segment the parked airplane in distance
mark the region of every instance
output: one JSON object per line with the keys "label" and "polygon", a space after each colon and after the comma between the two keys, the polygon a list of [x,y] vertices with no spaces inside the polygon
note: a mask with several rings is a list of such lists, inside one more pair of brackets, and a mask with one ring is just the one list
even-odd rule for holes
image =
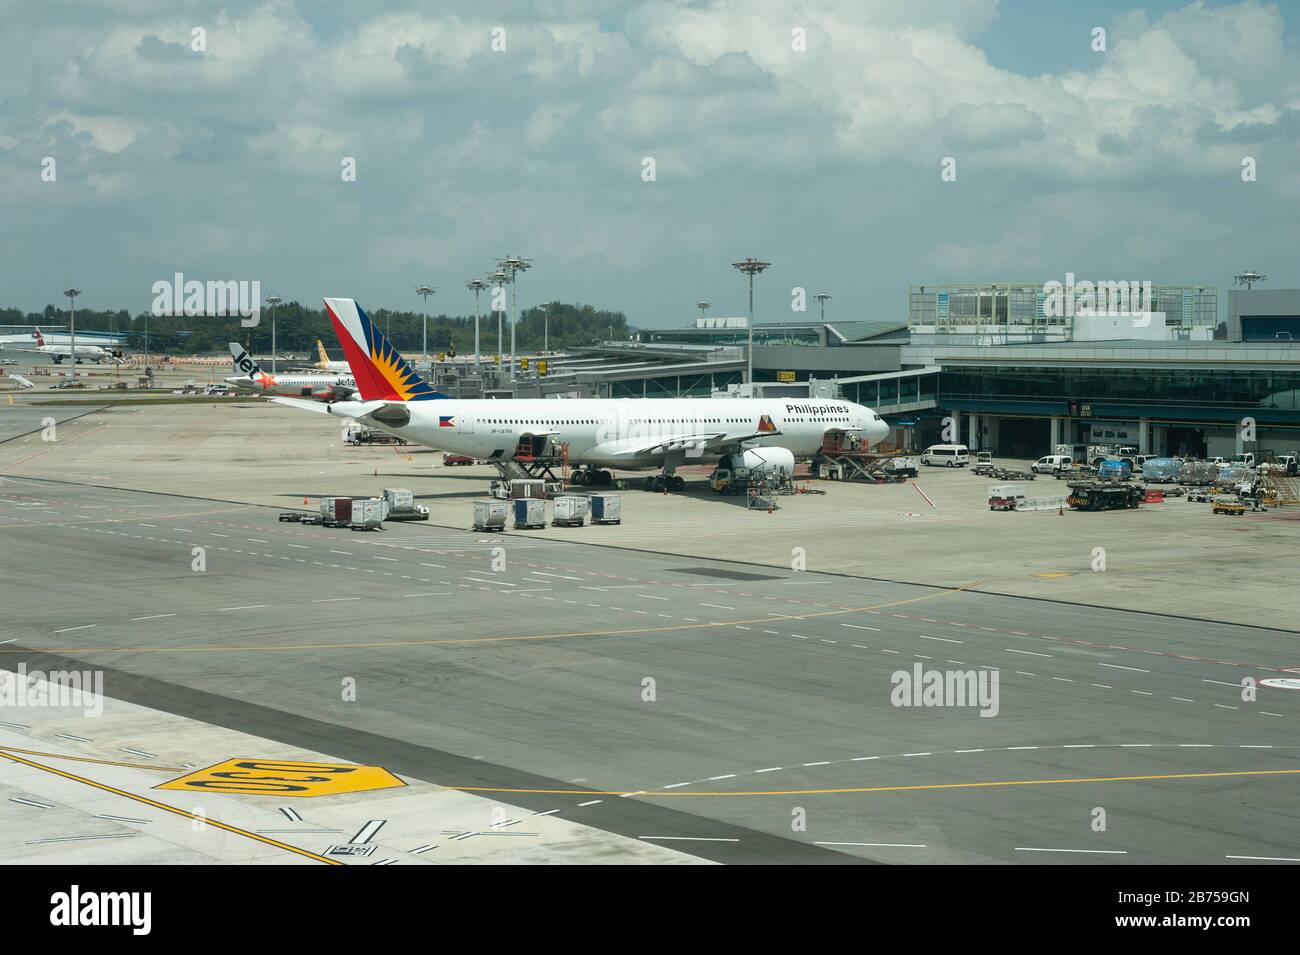
{"label": "parked airplane in distance", "polygon": [[346,361],[334,361],[329,358],[324,345],[319,339],[316,343],[318,349],[319,359],[313,367],[323,370],[344,373],[350,373],[350,364]]}
{"label": "parked airplane in distance", "polygon": [[568,444],[568,463],[576,468],[573,484],[609,484],[611,468],[662,471],[650,481],[652,489],[679,491],[686,482],[674,472],[683,465],[719,462],[792,474],[796,458],[809,458],[819,450],[828,431],[860,434],[865,447],[887,436],[891,428],[870,408],[840,399],[453,399],[435,391],[393,347],[378,327],[351,298],[326,298],[324,302],[356,380],[358,398],[322,404],[285,397],[272,398],[278,403],[353,420],[420,444],[479,459],[505,461],[520,454],[537,456],[559,441]]}
{"label": "parked airplane in distance", "polygon": [[[75,363],[92,362],[98,364],[106,360],[121,363],[123,360],[121,350],[109,348],[83,342],[76,345]],[[41,330],[36,326],[31,336],[36,345],[35,352],[50,356],[55,364],[61,364],[64,359],[73,357],[73,348],[70,341],[56,344],[47,342]]]}
{"label": "parked airplane in distance", "polygon": [[325,372],[297,372],[274,374],[264,371],[239,343],[231,342],[229,346],[238,375],[224,379],[227,383],[268,395],[287,396],[317,400],[333,400],[346,399],[356,392],[356,381],[349,375]]}

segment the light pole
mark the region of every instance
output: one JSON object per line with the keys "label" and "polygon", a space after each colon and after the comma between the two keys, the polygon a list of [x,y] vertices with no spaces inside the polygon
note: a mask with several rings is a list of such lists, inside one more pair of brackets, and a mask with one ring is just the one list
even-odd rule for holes
{"label": "light pole", "polygon": [[703,319],[707,310],[711,307],[711,303],[707,301],[701,301],[697,302],[697,306],[700,310],[700,318]]}
{"label": "light pole", "polygon": [[75,388],[77,377],[76,361],[77,363],[75,328],[75,297],[81,294],[81,290],[75,287],[69,286],[62,293],[70,299],[70,331],[72,375],[72,382]]}
{"label": "light pole", "polygon": [[[499,374],[502,356],[504,355],[503,348],[503,324],[504,308],[497,312],[498,335],[497,365]],[[496,287],[503,287],[510,279],[510,275],[503,270],[499,270],[488,274],[488,278],[492,280]]]}
{"label": "light pole", "polygon": [[551,302],[543,303],[544,309],[544,338],[543,355],[549,355],[549,312],[553,306],[560,304],[557,300]]}
{"label": "light pole", "polygon": [[519,256],[509,256],[498,261],[499,268],[508,274],[511,287],[511,334],[510,373],[513,380],[515,373],[516,349],[515,342],[517,303],[517,274],[531,268],[532,260]]}
{"label": "light pole", "polygon": [[272,328],[272,373],[275,374],[277,369],[277,349],[276,326],[276,306],[283,300],[277,295],[273,294],[267,296],[266,301],[271,308]]}
{"label": "light pole", "polygon": [[747,381],[750,398],[754,396],[753,377],[753,365],[752,361],[754,308],[753,303],[753,280],[755,275],[761,273],[770,267],[771,263],[761,261],[748,256],[745,260],[731,264],[736,268],[748,276],[749,296],[749,304],[747,358]]}
{"label": "light pole", "polygon": [[816,298],[820,304],[821,321],[824,323],[825,319],[825,302],[833,297],[831,294],[823,291],[816,294]]}
{"label": "light pole", "polygon": [[480,292],[489,286],[477,278],[466,283],[466,287],[475,293],[475,328],[474,351],[474,361],[476,372],[480,369]]}
{"label": "light pole", "polygon": [[423,313],[422,354],[423,358],[427,361],[428,357],[427,340],[427,300],[429,295],[436,293],[436,288],[426,285],[421,285],[415,289],[416,294],[422,296],[424,303]]}

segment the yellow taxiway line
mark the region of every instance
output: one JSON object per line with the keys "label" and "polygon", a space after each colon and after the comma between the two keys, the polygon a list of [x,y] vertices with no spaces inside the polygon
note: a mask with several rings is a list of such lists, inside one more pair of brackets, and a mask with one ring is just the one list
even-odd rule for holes
{"label": "yellow taxiway line", "polygon": [[885,792],[927,791],[1048,785],[1194,779],[1296,775],[1300,769],[1292,769],[1121,776],[1018,780],[864,787],[747,791],[636,790],[632,791],[558,789],[521,789],[515,788],[443,786],[444,789],[475,793],[482,792],[532,794],[626,796],[651,797],[721,797],[855,794]]}
{"label": "yellow taxiway line", "polygon": [[342,865],[345,864],[296,846],[266,837],[235,826],[204,817],[162,802],[129,792],[31,760],[10,751],[0,750],[0,757],[16,762],[20,764],[135,801],[166,812],[185,817],[216,828],[328,865]]}

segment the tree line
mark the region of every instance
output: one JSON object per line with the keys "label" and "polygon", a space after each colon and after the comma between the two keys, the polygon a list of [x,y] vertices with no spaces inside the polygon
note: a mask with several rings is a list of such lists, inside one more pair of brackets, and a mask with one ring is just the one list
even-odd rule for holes
{"label": "tree line", "polygon": [[[123,336],[127,351],[144,351],[147,325],[149,351],[156,354],[226,354],[229,341],[238,341],[255,354],[270,354],[272,341],[271,310],[263,307],[258,327],[242,328],[239,317],[157,316],[142,312],[133,316],[126,310],[76,309],[77,330],[112,332]],[[590,345],[609,339],[626,341],[630,331],[624,314],[579,303],[554,303],[527,309],[515,329],[516,351],[534,353],[542,349],[544,336],[553,350]],[[317,338],[337,357],[340,350],[325,308],[309,308],[296,301],[279,304],[275,310],[276,346],[280,353],[314,354]],[[428,342],[430,352],[472,353],[474,342],[474,316],[428,315]],[[422,343],[422,316],[419,312],[379,309],[368,313],[401,352],[418,354]],[[68,326],[68,310],[50,304],[39,312],[25,312],[16,308],[0,308],[0,325]],[[485,355],[497,352],[497,316],[484,312],[480,327],[480,349]],[[504,349],[509,352],[510,325],[503,321]]]}

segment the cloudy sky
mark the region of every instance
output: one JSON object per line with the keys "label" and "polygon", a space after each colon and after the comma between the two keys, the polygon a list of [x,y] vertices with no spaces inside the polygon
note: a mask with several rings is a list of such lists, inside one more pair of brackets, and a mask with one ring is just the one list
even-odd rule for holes
{"label": "cloudy sky", "polygon": [[[521,304],[557,298],[624,310],[634,325],[681,325],[702,296],[718,315],[744,313],[745,285],[728,263],[752,254],[774,263],[758,284],[759,320],[789,317],[792,287],[833,292],[829,314],[856,319],[904,319],[909,282],[1079,277],[1230,284],[1232,273],[1249,266],[1268,273],[1278,288],[1300,285],[1296,254],[1300,199],[1300,3],[992,0],[789,0],[358,3],[165,0],[0,0],[0,253],[0,305],[38,309],[75,281],[85,306],[147,309],[159,278],[256,279],[288,300],[350,295],[369,307],[415,307],[414,285],[437,285],[436,309],[459,315],[472,307],[463,285],[510,252],[536,259],[520,282]],[[1254,157],[1258,181],[1242,182],[1243,158]],[[941,180],[944,157],[956,160],[956,181]],[[356,182],[341,176],[345,156],[356,160]],[[55,182],[42,180],[45,157],[55,159]],[[1096,27],[1105,31],[1105,52],[1093,51]],[[205,51],[192,50],[195,28],[204,30]]]}

